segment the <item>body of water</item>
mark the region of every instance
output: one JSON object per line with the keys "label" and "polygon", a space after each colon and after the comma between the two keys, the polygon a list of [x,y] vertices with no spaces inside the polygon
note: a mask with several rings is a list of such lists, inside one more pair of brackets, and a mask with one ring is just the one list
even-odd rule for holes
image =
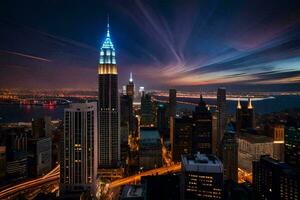
{"label": "body of water", "polygon": [[[23,122],[31,122],[32,118],[36,118],[46,116],[51,116],[52,119],[63,119],[64,108],[69,107],[66,105],[58,105],[54,107],[37,106],[17,105],[3,105],[3,103],[0,107],[0,123]],[[269,98],[261,100],[253,101],[252,102],[256,113],[261,114],[269,113],[274,112],[278,112],[287,109],[300,108],[300,96],[294,95],[288,96],[274,96],[274,98]],[[233,100],[228,100],[227,103],[228,107],[228,111],[231,115],[235,113],[236,105],[237,102]],[[193,110],[195,108],[192,105],[178,104],[177,108],[180,109],[184,108]],[[178,98],[179,101],[198,103],[199,99],[191,99],[183,98],[185,99]],[[209,104],[217,104],[215,99],[203,99]]]}

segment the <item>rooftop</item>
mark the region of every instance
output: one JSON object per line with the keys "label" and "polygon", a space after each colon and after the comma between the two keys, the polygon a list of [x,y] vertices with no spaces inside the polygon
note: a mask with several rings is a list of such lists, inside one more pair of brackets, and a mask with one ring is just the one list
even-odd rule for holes
{"label": "rooftop", "polygon": [[143,140],[156,140],[158,139],[159,141],[160,137],[159,132],[156,128],[152,128],[144,127],[140,129],[140,138],[141,142]]}
{"label": "rooftop", "polygon": [[193,156],[182,156],[182,160],[183,168],[185,171],[195,171],[200,172],[219,173],[223,173],[223,165],[221,161],[214,155],[208,154],[202,154],[199,152]]}

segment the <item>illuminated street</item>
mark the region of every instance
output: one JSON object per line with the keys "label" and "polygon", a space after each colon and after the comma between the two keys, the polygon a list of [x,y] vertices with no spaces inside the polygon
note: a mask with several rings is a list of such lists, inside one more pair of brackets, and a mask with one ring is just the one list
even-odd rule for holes
{"label": "illuminated street", "polygon": [[136,175],[131,176],[114,181],[110,183],[109,188],[111,189],[119,186],[126,185],[126,184],[139,182],[142,176],[159,175],[161,175],[169,173],[177,172],[181,170],[181,164],[179,163],[180,164],[175,164],[170,166],[158,168],[146,171]]}
{"label": "illuminated street", "polygon": [[35,180],[26,181],[22,183],[17,184],[13,186],[0,191],[0,199],[9,199],[14,197],[19,194],[26,193],[25,191],[28,190],[36,189],[43,186],[44,185],[54,182],[56,182],[59,180],[60,172],[60,165],[59,165],[49,172],[49,173],[42,177],[34,179]]}

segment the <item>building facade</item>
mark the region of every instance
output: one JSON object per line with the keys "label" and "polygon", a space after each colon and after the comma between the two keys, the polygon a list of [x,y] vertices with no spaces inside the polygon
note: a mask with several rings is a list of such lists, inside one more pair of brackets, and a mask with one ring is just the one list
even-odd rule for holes
{"label": "building facade", "polygon": [[180,118],[175,118],[174,140],[174,150],[172,156],[173,157],[173,161],[178,162],[182,161],[181,160],[181,155],[187,155],[191,154],[192,150],[192,142],[193,122],[193,118],[186,116],[184,116]]}
{"label": "building facade", "polygon": [[224,180],[232,180],[236,182],[238,182],[238,144],[236,134],[236,129],[235,124],[231,123],[228,123],[225,129],[224,136],[222,142],[222,154],[221,159],[223,163],[224,169]]}
{"label": "building facade", "polygon": [[268,156],[263,156],[258,160],[253,162],[253,186],[254,198],[258,200],[268,200],[279,199],[300,200],[300,173],[299,169],[292,168],[291,166],[285,163],[275,160]]}
{"label": "building facade", "polygon": [[300,169],[300,130],[299,128],[289,127],[290,128],[286,128],[285,135],[285,145],[284,156],[285,162],[292,166],[297,168]]}
{"label": "building facade", "polygon": [[118,80],[118,74],[115,55],[115,49],[110,37],[109,24],[107,26],[107,32],[105,40],[101,48],[100,54],[100,58],[98,68],[98,96],[99,124],[98,151],[99,152],[98,161],[99,168],[114,168],[119,166],[120,162],[120,128],[119,103]]}
{"label": "building facade", "polygon": [[255,129],[255,121],[254,108],[252,104],[251,98],[248,98],[248,100],[247,104],[241,103],[239,99],[238,101],[236,111],[236,119],[237,129],[238,133],[241,129]]}
{"label": "building facade", "polygon": [[74,192],[87,190],[91,190],[97,174],[97,126],[97,102],[92,102],[90,103],[81,103],[71,104],[70,107],[65,109],[64,114],[64,136],[62,142],[60,182],[60,189],[62,193]]}
{"label": "building facade", "polygon": [[212,117],[211,113],[206,106],[206,104],[203,99],[201,94],[200,96],[200,100],[198,106],[196,106],[195,111],[193,114],[193,119],[194,125],[193,123],[192,142],[192,154],[199,152],[207,154],[211,154],[212,152]]}
{"label": "building facade", "polygon": [[143,169],[151,169],[159,167],[163,166],[162,165],[162,152],[160,138],[158,130],[155,128],[145,127],[140,129],[140,140],[139,159],[140,167]]}
{"label": "building facade", "polygon": [[219,150],[222,140],[224,133],[225,128],[227,120],[227,114],[226,95],[226,88],[225,88],[221,87],[223,88],[218,88],[217,93],[217,154],[218,156],[221,150]]}
{"label": "building facade", "polygon": [[198,153],[192,156],[188,155],[182,157],[182,167],[181,190],[181,199],[184,200],[209,199],[222,199],[223,193],[223,167],[222,163],[216,156],[207,154],[202,154]]}

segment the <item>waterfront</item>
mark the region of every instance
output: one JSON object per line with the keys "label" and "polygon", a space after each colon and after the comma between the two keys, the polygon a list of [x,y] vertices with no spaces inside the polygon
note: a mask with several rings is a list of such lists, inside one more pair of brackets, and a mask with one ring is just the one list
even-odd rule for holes
{"label": "waterfront", "polygon": [[[64,109],[68,105],[46,106],[27,105],[7,104],[0,104],[0,123],[23,122],[30,122],[32,118],[47,116],[51,116],[51,118],[55,120],[58,119],[63,119],[63,115]],[[274,112],[278,112],[287,109],[300,108],[300,95],[287,95],[285,96],[274,96],[274,98],[268,98],[261,100],[254,101],[252,102],[255,108],[255,112],[259,114],[264,114]],[[234,100],[228,100],[228,110],[229,114],[235,114],[236,101]],[[194,103],[197,103],[198,99],[186,98],[178,98],[178,101],[182,101]],[[182,104],[178,104],[178,109],[192,109],[195,107],[191,105]],[[204,99],[209,104],[214,105],[216,100],[214,99]]]}

